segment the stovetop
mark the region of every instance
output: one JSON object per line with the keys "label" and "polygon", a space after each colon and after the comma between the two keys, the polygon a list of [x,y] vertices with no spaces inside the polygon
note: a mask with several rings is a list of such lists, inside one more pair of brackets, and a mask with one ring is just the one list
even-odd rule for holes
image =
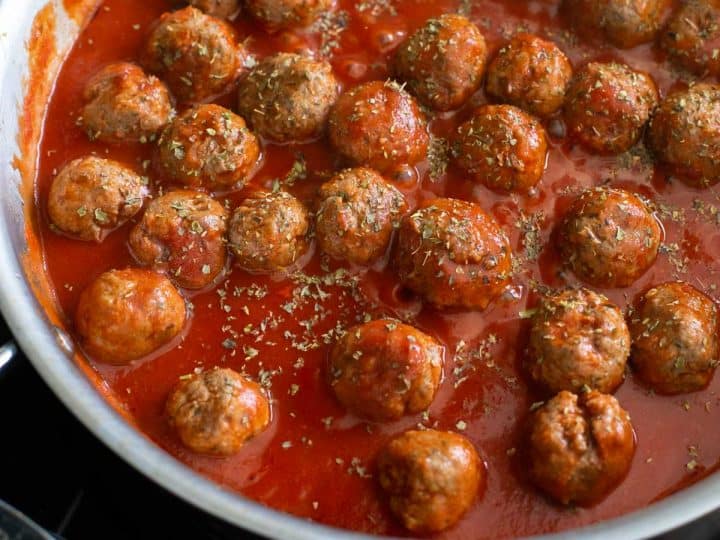
{"label": "stovetop", "polygon": [[[51,392],[24,356],[20,355],[0,373],[0,409],[2,416],[3,434],[0,438],[0,498],[16,508],[50,532],[67,540],[182,540],[260,540],[257,536],[241,531],[183,502],[137,472],[103,445],[72,416]],[[697,522],[661,537],[656,540],[702,540],[720,538],[720,511]],[[0,317],[0,344],[11,337]],[[0,539],[5,539],[0,526]]]}

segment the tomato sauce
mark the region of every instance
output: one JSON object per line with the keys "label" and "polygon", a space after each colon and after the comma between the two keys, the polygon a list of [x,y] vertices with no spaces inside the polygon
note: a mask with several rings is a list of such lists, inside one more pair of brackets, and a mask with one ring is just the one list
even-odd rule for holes
{"label": "tomato sauce", "polygon": [[[577,285],[574,275],[564,271],[552,241],[552,228],[574,196],[587,186],[607,184],[637,191],[654,200],[665,231],[663,247],[655,265],[629,289],[601,291],[626,310],[647,287],[679,278],[718,298],[720,281],[720,202],[717,187],[698,190],[666,177],[649,159],[641,145],[620,157],[594,157],[562,137],[563,122],[558,117],[545,123],[552,140],[548,166],[535,196],[499,195],[468,181],[454,169],[433,176],[428,163],[419,164],[416,176],[397,183],[413,206],[438,194],[477,201],[496,217],[510,238],[518,263],[510,289],[485,312],[437,312],[400,288],[388,259],[371,268],[344,268],[313,253],[301,272],[285,279],[254,276],[232,268],[210,290],[186,294],[194,309],[184,340],[173,349],[125,367],[93,366],[143,432],[182,462],[210,478],[263,504],[326,524],[379,534],[407,534],[392,520],[376,485],[373,456],[390,437],[417,424],[462,432],[477,446],[487,466],[487,489],[458,525],[437,537],[459,539],[497,538],[563,530],[607,519],[642,507],[707,475],[720,463],[720,376],[704,391],[672,397],[653,395],[629,374],[615,396],[630,413],[639,440],[632,468],[620,487],[592,508],[562,508],[543,497],[526,481],[522,432],[531,405],[542,398],[528,384],[521,367],[527,324],[521,314],[536,304],[539,286]],[[589,59],[617,59],[653,74],[664,97],[673,86],[685,84],[656,48],[647,44],[625,52],[609,48],[593,37],[577,37],[557,17],[558,0],[487,0],[471,2],[406,0],[357,2],[340,0],[340,14],[325,20],[325,32],[294,31],[268,36],[241,17],[234,24],[255,56],[307,48],[327,54],[344,86],[388,77],[387,59],[395,46],[429,17],[466,7],[486,37],[492,53],[520,28],[554,40],[577,67]],[[114,232],[101,244],[78,242],[52,232],[46,216],[47,193],[54,174],[67,161],[91,153],[120,160],[141,171],[151,156],[151,145],[110,145],[89,141],[77,123],[83,85],[94,72],[111,61],[136,59],[150,22],[176,4],[167,0],[105,0],[64,64],[49,106],[42,142],[36,195],[46,267],[70,325],[81,290],[104,271],[134,264],[125,245],[132,223]],[[439,338],[447,347],[444,381],[428,412],[386,424],[368,424],[350,415],[336,403],[323,378],[323,364],[337,330],[372,316],[396,316]],[[178,376],[218,365],[229,367],[258,379],[272,395],[273,418],[270,427],[235,456],[220,459],[197,455],[184,448],[165,422],[162,406]],[[318,185],[341,165],[322,141],[303,145],[264,145],[264,164],[247,189],[270,186],[277,181],[309,204]],[[462,111],[435,116],[429,128],[438,137],[446,135],[486,96],[480,91]],[[303,155],[307,176],[288,183],[286,175]],[[232,204],[242,199],[245,192],[227,194]],[[233,93],[218,101],[232,108]]]}

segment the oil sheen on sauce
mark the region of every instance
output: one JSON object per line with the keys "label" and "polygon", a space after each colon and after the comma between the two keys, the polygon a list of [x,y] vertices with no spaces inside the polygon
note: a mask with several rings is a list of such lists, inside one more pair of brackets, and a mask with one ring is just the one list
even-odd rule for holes
{"label": "oil sheen on sauce", "polygon": [[[545,123],[552,140],[547,170],[535,196],[503,196],[471,183],[453,170],[433,176],[428,163],[419,165],[417,177],[396,182],[413,206],[438,194],[476,201],[495,216],[509,236],[519,265],[510,289],[485,312],[437,312],[401,290],[387,260],[371,269],[347,268],[323,260],[316,251],[301,272],[284,279],[253,276],[238,270],[229,271],[214,289],[188,295],[194,312],[185,340],[173,350],[127,367],[94,366],[143,432],[177,458],[208,477],[269,506],[327,524],[374,533],[405,535],[389,514],[373,478],[375,453],[389,437],[418,424],[462,432],[477,446],[487,465],[487,490],[457,526],[437,537],[459,539],[496,538],[568,529],[636,510],[707,475],[720,461],[720,376],[703,392],[671,397],[654,396],[629,376],[615,395],[631,415],[639,442],[629,477],[607,499],[590,509],[562,508],[548,501],[526,482],[522,432],[531,405],[542,398],[529,387],[520,366],[528,323],[520,315],[537,302],[537,284],[552,287],[578,284],[572,275],[562,271],[550,232],[571,199],[584,187],[606,183],[637,191],[654,200],[666,235],[657,263],[629,289],[602,291],[625,310],[648,287],[673,279],[684,279],[714,297],[720,297],[720,204],[716,187],[698,191],[666,177],[649,160],[642,146],[618,157],[594,157],[562,138],[563,123],[557,118]],[[387,60],[394,46],[431,16],[466,8],[485,35],[492,55],[518,29],[554,39],[577,67],[590,59],[617,59],[653,74],[663,96],[681,79],[650,44],[624,52],[609,48],[591,36],[582,41],[556,18],[558,1],[479,0],[474,2],[409,0],[356,2],[340,0],[339,14],[323,20],[323,33],[291,32],[268,36],[241,18],[234,24],[252,52],[260,57],[276,51],[312,50],[327,53],[344,87],[388,76]],[[109,145],[89,141],[77,124],[83,84],[98,69],[111,61],[136,59],[150,22],[176,4],[167,0],[106,0],[66,60],[50,104],[42,141],[37,196],[45,262],[60,304],[70,322],[81,290],[103,271],[133,264],[125,243],[132,223],[115,232],[99,245],[67,239],[49,230],[45,209],[48,189],[54,174],[64,163],[91,152],[125,162],[140,171],[151,155],[151,145]],[[401,317],[443,341],[447,348],[444,382],[428,412],[383,425],[369,425],[344,412],[334,400],[323,379],[323,364],[337,330],[372,315]],[[273,396],[273,419],[269,429],[233,457],[220,459],[196,455],[182,447],[163,419],[163,404],[179,376],[216,365],[227,366],[260,379]],[[247,189],[280,184],[310,204],[319,184],[341,165],[322,141],[305,145],[264,146],[264,164]],[[460,112],[436,116],[429,127],[436,136],[443,137],[486,98],[480,91]],[[307,172],[305,179],[287,175],[302,154]],[[232,108],[234,94],[218,100]],[[233,205],[245,192],[226,195]]]}

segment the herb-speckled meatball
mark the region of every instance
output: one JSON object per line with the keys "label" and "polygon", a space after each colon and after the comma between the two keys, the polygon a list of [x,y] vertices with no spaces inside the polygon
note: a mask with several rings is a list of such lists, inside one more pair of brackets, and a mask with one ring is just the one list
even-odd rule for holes
{"label": "herb-speckled meatball", "polygon": [[657,88],[652,78],[646,73],[634,70],[624,64],[591,62],[575,74],[567,91],[564,110],[568,133],[576,138],[589,149],[602,154],[619,154],[631,148],[642,136],[644,127],[658,103],[659,99]]}
{"label": "herb-speckled meatball", "polygon": [[630,468],[635,450],[635,437],[629,415],[613,397],[593,390],[579,395],[562,391],[535,411],[530,420],[529,444],[530,476],[535,485],[559,503],[588,506],[598,502],[606,496],[623,480]]}
{"label": "herb-speckled meatball", "polygon": [[331,65],[326,61],[316,61],[297,54],[281,53],[265,59],[252,69],[247,78],[241,82],[238,94],[238,108],[257,133],[276,142],[304,141],[318,137],[324,132],[331,106],[336,102],[339,94],[338,82],[333,74]]}
{"label": "herb-speckled meatball", "polygon": [[92,359],[105,363],[123,365],[148,355],[172,341],[181,332],[186,320],[186,306],[183,297],[166,277],[150,270],[138,269],[105,271],[81,293],[75,316],[75,326],[83,349]]}
{"label": "herb-speckled meatball", "polygon": [[337,341],[330,355],[327,373],[330,385],[337,399],[350,411],[364,418],[376,421],[396,420],[404,415],[422,412],[431,404],[440,382],[444,357],[444,347],[435,339],[412,327],[391,319],[379,319],[350,328],[344,336]]}
{"label": "herb-speckled meatball", "polygon": [[473,444],[460,434],[429,429],[421,431],[408,431],[390,440],[381,451],[378,457],[379,484],[389,499],[389,506],[393,513],[407,529],[416,534],[425,534],[442,531],[454,525],[472,505],[485,483],[484,466]]}
{"label": "herb-speckled meatball", "polygon": [[511,252],[507,238],[494,219],[477,204],[453,199],[435,199],[427,202],[415,212],[403,218],[399,231],[396,258],[398,272],[401,280],[404,284],[438,307],[462,307],[470,309],[485,309],[492,300],[502,293],[509,281],[511,270]]}
{"label": "herb-speckled meatball", "polygon": [[123,62],[108,65],[93,76],[86,85],[83,92],[84,105],[81,114],[80,121],[90,140],[98,140],[109,143],[128,142],[145,142],[153,140],[158,132],[169,122],[174,113],[170,95],[165,85],[155,77],[147,74],[135,64]]}
{"label": "herb-speckled meatball", "polygon": [[307,211],[301,202],[287,192],[279,191],[272,193],[257,193],[246,199],[234,210],[229,227],[229,245],[236,258],[236,265],[248,271],[258,273],[271,273],[283,270],[293,265],[306,251],[308,247],[309,216]]}
{"label": "herb-speckled meatball", "polygon": [[171,279],[181,287],[192,289],[202,288],[212,283],[224,268],[227,254],[225,235],[227,228],[227,213],[223,205],[203,193],[191,191],[171,191],[153,200],[146,209],[142,219],[133,229],[129,238],[129,246],[134,257],[140,263],[166,272]]}
{"label": "herb-speckled meatball", "polygon": [[309,26],[321,13],[331,10],[334,4],[334,0],[245,0],[245,7],[252,16],[268,30],[275,31],[285,28]]}
{"label": "herb-speckled meatball", "polygon": [[187,0],[189,4],[210,15],[221,18],[230,18],[239,12],[241,8],[241,0]]}
{"label": "herb-speckled meatball", "polygon": [[223,20],[205,14],[191,5],[180,10],[163,14],[148,37],[142,52],[142,63],[147,70],[157,75],[167,83],[174,96],[181,102],[204,102],[226,92],[239,76],[243,68],[245,52],[243,46],[238,44],[233,28]]}
{"label": "herb-speckled meatball", "polygon": [[720,74],[720,24],[720,3],[716,0],[687,0],[674,12],[662,34],[661,45],[675,62],[681,66],[699,75],[707,75],[716,76]]}
{"label": "herb-speckled meatball", "polygon": [[581,31],[598,31],[609,41],[616,46],[622,48],[630,48],[643,43],[652,41],[661,27],[666,10],[669,5],[669,0],[565,0],[562,7],[570,23]]}
{"label": "herb-speckled meatball", "polygon": [[520,109],[510,105],[486,105],[479,108],[470,119],[458,127],[453,146],[453,155],[458,166],[475,180],[495,190],[524,192],[534,187],[540,180],[545,170],[548,149],[546,132],[537,120]]}
{"label": "herb-speckled meatball", "polygon": [[460,107],[480,86],[486,62],[487,49],[484,37],[477,27],[465,17],[457,14],[447,14],[435,19],[430,19],[398,48],[394,62],[394,71],[399,79],[407,82],[409,91],[417,97],[423,104],[440,111],[446,111]]}
{"label": "herb-speckled meatball", "polygon": [[256,137],[247,127],[243,118],[220,106],[213,104],[193,106],[175,119],[164,131],[160,139],[155,159],[156,167],[161,174],[171,182],[193,187],[203,187],[215,191],[242,187],[254,170],[260,154],[260,147]]}
{"label": "herb-speckled meatball", "polygon": [[382,172],[401,164],[413,165],[426,157],[429,141],[425,117],[413,97],[394,82],[374,81],[357,86],[342,94],[330,113],[329,128],[330,140],[335,149],[355,164],[370,166]]}
{"label": "herb-speckled meatball", "polygon": [[270,420],[270,404],[258,384],[230,369],[215,368],[211,370],[181,378],[166,402],[166,414],[170,424],[175,429],[184,445],[198,453],[225,456],[238,452],[246,442],[265,430]]}
{"label": "herb-speckled meatball", "polygon": [[488,67],[486,90],[492,96],[503,102],[522,108],[530,113],[543,117],[551,116],[563,106],[566,91],[573,73],[571,64],[565,54],[552,42],[530,34],[522,33],[517,35],[499,51]]}
{"label": "herb-speckled meatball", "polygon": [[574,201],[560,226],[559,247],[564,261],[581,280],[598,287],[625,287],[630,285],[655,263],[662,236],[661,226],[644,201],[636,195],[625,190],[608,188],[587,189]]}
{"label": "herb-speckled meatball", "polygon": [[604,296],[585,288],[564,290],[544,297],[532,318],[526,366],[531,377],[535,382],[553,394],[563,390],[578,392],[585,389],[592,389],[611,394],[624,380],[626,363],[630,352],[630,334],[621,310]]}
{"label": "herb-speckled meatball", "polygon": [[92,156],[75,159],[63,167],[53,180],[48,197],[48,212],[51,223],[61,231],[78,239],[99,242],[109,233],[123,224],[139,212],[148,193],[147,180],[118,162]]}
{"label": "herb-speckled meatball", "polygon": [[656,392],[667,394],[676,394],[701,390],[708,385],[718,364],[719,354],[717,308],[713,300],[690,285],[680,282],[670,282],[651,289],[644,296],[638,309],[630,318],[633,339],[632,364],[637,375]]}
{"label": "herb-speckled meatball", "polygon": [[697,84],[686,90],[674,92],[663,101],[650,123],[648,140],[651,148],[658,159],[674,174],[688,184],[699,187],[705,187],[716,184],[720,179],[720,86],[712,84]]}
{"label": "herb-speckled meatball", "polygon": [[407,208],[407,204],[401,192],[372,169],[356,168],[340,172],[322,186],[319,191],[319,201],[316,216],[316,236],[322,250],[337,259],[345,260],[357,264],[370,264],[387,252],[393,234]]}

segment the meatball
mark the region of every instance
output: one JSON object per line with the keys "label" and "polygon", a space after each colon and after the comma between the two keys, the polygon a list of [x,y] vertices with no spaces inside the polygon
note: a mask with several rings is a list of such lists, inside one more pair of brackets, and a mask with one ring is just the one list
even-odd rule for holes
{"label": "meatball", "polygon": [[532,414],[530,421],[529,442],[530,479],[545,493],[562,504],[592,505],[605,497],[623,480],[630,468],[635,450],[635,436],[629,415],[612,396],[593,390],[578,395],[563,390],[544,404]]}
{"label": "meatball", "polygon": [[112,270],[101,275],[81,293],[75,316],[75,326],[81,346],[87,354],[97,361],[110,364],[124,365],[150,354],[166,345],[179,335],[186,321],[186,307],[184,299],[170,281],[160,274],[150,270],[132,269]]}
{"label": "meatball", "polygon": [[612,393],[624,380],[626,363],[630,352],[630,334],[621,310],[604,296],[584,288],[573,290],[569,289],[552,294],[542,300],[532,318],[528,350],[527,367],[532,380],[553,394],[563,390],[578,392],[584,389],[593,389],[605,393]]}
{"label": "meatball", "polygon": [[192,5],[180,10],[163,14],[148,37],[142,52],[142,63],[146,69],[162,78],[168,85],[176,98],[182,102],[204,102],[226,92],[239,76],[243,68],[245,52],[243,47],[237,43],[235,33],[232,27],[224,21],[203,13]]}
{"label": "meatball", "polygon": [[388,496],[390,509],[406,528],[418,535],[441,531],[454,525],[471,506],[485,482],[484,466],[473,445],[468,439],[456,433],[431,430],[408,431],[390,440],[380,452],[377,463],[380,486]]}
{"label": "meatball", "polygon": [[156,270],[165,271],[178,286],[190,289],[199,289],[211,284],[224,269],[226,260],[225,236],[227,227],[227,213],[223,205],[202,193],[191,191],[171,191],[152,201],[146,209],[142,219],[132,230],[129,239],[129,247],[136,260],[142,265],[151,266]]}
{"label": "meatball", "polygon": [[546,165],[548,149],[545,130],[537,120],[516,107],[508,105],[486,105],[479,108],[471,118],[458,127],[452,151],[456,164],[474,180],[494,190],[526,192],[535,186],[542,177]]}
{"label": "meatball", "polygon": [[404,415],[422,412],[430,406],[440,383],[444,356],[444,347],[435,339],[414,328],[391,319],[380,319],[353,327],[335,344],[330,355],[328,373],[329,383],[336,397],[347,409],[361,417],[376,421],[387,421],[399,419]]}
{"label": "meatball", "polygon": [[184,445],[198,453],[222,456],[231,455],[239,451],[246,442],[265,430],[270,421],[270,403],[258,384],[230,369],[224,368],[217,368],[181,378],[166,402],[166,414],[170,424],[176,431]]}
{"label": "meatball", "polygon": [[73,161],[63,167],[52,182],[48,197],[48,212],[51,224],[61,231],[82,240],[101,242],[109,232],[122,225],[140,211],[148,194],[147,180],[128,168],[117,162],[92,156],[87,156]]}
{"label": "meatball", "polygon": [[564,102],[565,94],[573,73],[571,64],[565,54],[552,42],[530,34],[522,33],[517,35],[499,51],[488,67],[486,89],[488,94],[503,102],[522,108],[530,113],[543,117],[551,116],[561,108]]}
{"label": "meatball", "polygon": [[308,249],[309,216],[307,211],[301,202],[287,192],[280,191],[272,193],[259,192],[246,199],[234,210],[229,227],[229,245],[236,258],[236,265],[248,271],[258,273],[272,273],[284,270],[294,264]]}
{"label": "meatball", "polygon": [[362,265],[370,264],[387,252],[394,231],[399,225],[400,219],[407,209],[407,204],[401,192],[373,170],[365,168],[356,168],[343,171],[321,186],[319,193],[319,202],[316,217],[316,236],[321,249],[332,257]]}
{"label": "meatball", "polygon": [[643,200],[635,194],[620,189],[606,188],[587,189],[572,204],[566,216],[559,226],[559,248],[563,259],[579,278],[594,286],[613,288],[629,286],[654,264],[663,235],[660,224]]}
{"label": "meatball", "polygon": [[591,62],[574,75],[566,95],[564,114],[568,132],[589,149],[602,154],[617,154],[627,151],[640,139],[645,125],[659,101],[658,91],[654,81],[648,74],[633,70],[624,64]]}
{"label": "meatball", "polygon": [[83,92],[84,105],[79,120],[90,140],[99,140],[107,143],[134,142],[144,143],[154,139],[158,131],[170,121],[174,113],[170,95],[165,85],[154,76],[146,74],[140,67],[131,63],[122,62],[108,65],[93,76],[86,85]]}
{"label": "meatball", "polygon": [[230,18],[239,12],[241,8],[241,0],[188,0],[189,4],[197,8],[210,15],[221,18]]}
{"label": "meatball", "polygon": [[705,75],[716,76],[720,75],[720,56],[718,52],[720,48],[720,3],[716,0],[687,0],[674,12],[662,34],[661,44],[674,62],[698,75]]}
{"label": "meatball", "polygon": [[562,8],[571,24],[582,32],[591,31],[599,32],[614,45],[620,48],[631,48],[643,43],[652,41],[662,25],[664,16],[669,5],[669,0],[564,0]]}
{"label": "meatball", "polygon": [[325,12],[331,10],[334,4],[334,0],[245,0],[245,7],[252,17],[270,31],[276,31],[284,28],[308,26],[318,17]]}
{"label": "meatball", "polygon": [[440,111],[447,111],[460,107],[480,86],[486,63],[487,49],[484,37],[477,27],[464,16],[455,14],[446,14],[436,19],[430,19],[398,48],[394,61],[394,72],[399,79],[407,82],[409,90],[425,105]]}
{"label": "meatball", "polygon": [[511,253],[508,239],[495,220],[478,205],[456,199],[435,199],[427,202],[413,214],[404,217],[399,230],[396,263],[400,279],[407,287],[421,295],[428,301],[438,307],[457,307],[482,310],[506,288],[511,274]]}
{"label": "meatball", "polygon": [[674,174],[688,184],[698,187],[705,187],[716,184],[720,179],[720,86],[712,84],[696,84],[688,89],[672,93],[663,101],[650,123],[648,138],[650,147],[657,158]]}
{"label": "meatball", "polygon": [[240,85],[238,95],[238,109],[248,120],[255,131],[264,137],[277,142],[304,141],[318,137],[324,132],[331,106],[336,102],[339,94],[339,87],[331,66],[327,61],[316,61],[297,54],[280,53],[265,59],[250,71],[249,75]]}
{"label": "meatball", "polygon": [[701,390],[708,385],[718,364],[719,356],[717,309],[712,299],[686,283],[676,282],[661,285],[650,290],[644,295],[639,308],[630,318],[633,339],[632,364],[638,376],[656,392],[664,394],[676,394]]}
{"label": "meatball", "polygon": [[193,187],[205,187],[211,190],[223,190],[242,187],[254,171],[260,154],[259,141],[247,127],[243,118],[220,106],[213,104],[195,106],[189,109],[173,121],[163,132],[155,158],[156,166],[162,176],[173,182]]}
{"label": "meatball", "polygon": [[426,157],[429,143],[425,116],[414,99],[398,85],[393,82],[372,81],[355,87],[342,94],[331,111],[329,122],[329,133],[330,141],[337,151],[355,164],[370,166],[382,172],[401,164],[413,165]]}

